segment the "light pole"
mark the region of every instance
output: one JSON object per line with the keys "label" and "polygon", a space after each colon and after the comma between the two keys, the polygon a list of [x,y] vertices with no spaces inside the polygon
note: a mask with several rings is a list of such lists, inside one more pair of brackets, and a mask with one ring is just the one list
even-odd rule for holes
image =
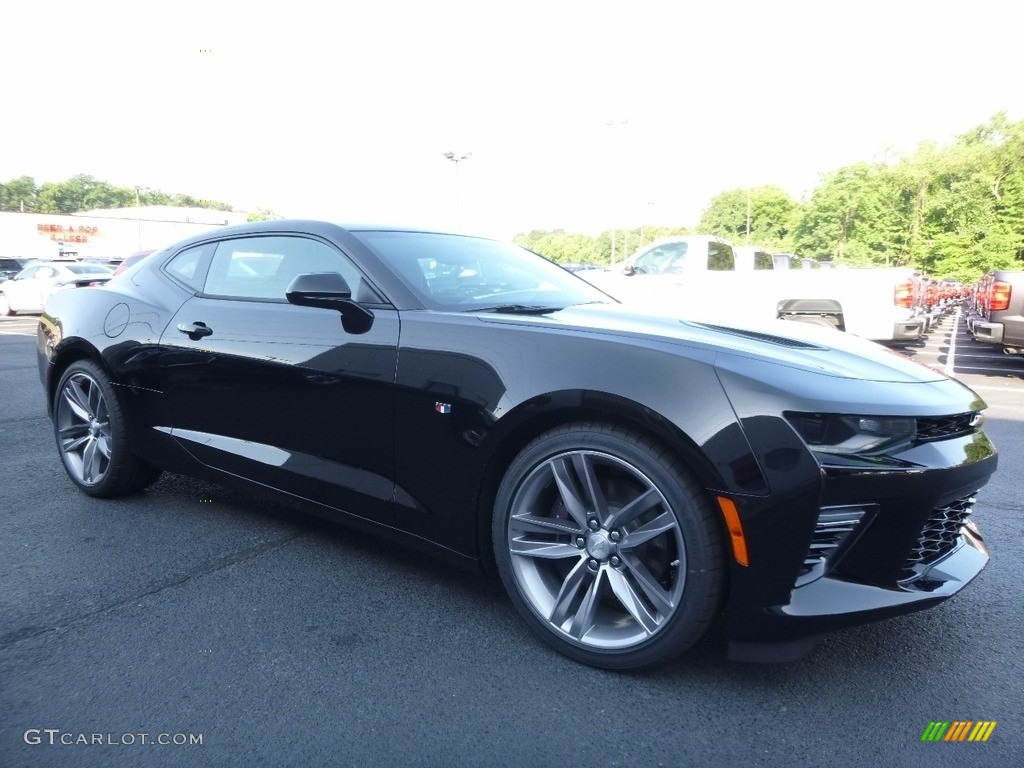
{"label": "light pole", "polygon": [[461,231],[460,196],[459,163],[470,158],[473,154],[469,152],[458,154],[452,151],[443,153],[444,157],[455,164],[456,198],[456,226],[457,230]]}
{"label": "light pole", "polygon": [[749,187],[747,187],[746,192],[746,233],[745,244],[750,245],[751,219],[751,191]]}
{"label": "light pole", "polygon": [[138,237],[138,250],[141,251],[142,249],[141,218],[140,211],[140,191],[151,191],[150,188],[138,185],[135,185],[135,202]]}

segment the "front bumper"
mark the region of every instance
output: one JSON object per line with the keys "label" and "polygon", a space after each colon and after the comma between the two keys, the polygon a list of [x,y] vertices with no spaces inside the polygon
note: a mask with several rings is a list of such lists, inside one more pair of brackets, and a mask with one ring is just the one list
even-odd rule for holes
{"label": "front bumper", "polygon": [[758,653],[734,652],[733,658],[769,661],[771,643],[782,643],[781,661],[795,656],[784,647],[828,632],[931,607],[957,593],[984,569],[990,555],[970,518],[976,493],[987,481],[997,466],[996,450],[980,430],[970,435],[922,444],[874,462],[821,463],[818,488],[769,505],[747,498],[739,504],[748,535],[749,566],[732,565],[731,599],[727,615],[727,634],[738,647],[755,647]]}

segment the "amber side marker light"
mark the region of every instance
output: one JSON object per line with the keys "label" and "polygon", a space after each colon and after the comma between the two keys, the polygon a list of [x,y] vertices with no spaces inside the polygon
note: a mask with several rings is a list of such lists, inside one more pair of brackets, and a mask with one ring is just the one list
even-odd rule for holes
{"label": "amber side marker light", "polygon": [[749,564],[746,542],[738,511],[733,501],[726,497],[718,496],[717,500],[727,525],[735,561],[742,566],[748,566]]}

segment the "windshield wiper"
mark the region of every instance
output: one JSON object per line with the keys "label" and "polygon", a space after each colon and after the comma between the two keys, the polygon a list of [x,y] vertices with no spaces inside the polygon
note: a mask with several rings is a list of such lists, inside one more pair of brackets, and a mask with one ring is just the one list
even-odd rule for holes
{"label": "windshield wiper", "polygon": [[475,308],[466,311],[473,312],[486,312],[516,314],[535,315],[546,314],[556,312],[564,308],[560,306],[546,306],[514,304]]}

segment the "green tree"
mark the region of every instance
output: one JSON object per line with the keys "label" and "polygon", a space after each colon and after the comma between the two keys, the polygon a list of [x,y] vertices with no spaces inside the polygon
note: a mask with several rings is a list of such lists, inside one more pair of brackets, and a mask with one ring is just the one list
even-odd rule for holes
{"label": "green tree", "polygon": [[512,241],[559,263],[592,262],[602,263],[600,249],[595,239],[583,234],[567,233],[560,228],[552,231],[534,230],[526,234],[520,233]]}
{"label": "green tree", "polygon": [[717,235],[736,243],[746,243],[748,236],[748,201],[749,205],[749,243],[767,246],[777,250],[790,250],[792,231],[795,225],[800,207],[784,190],[776,186],[764,186],[753,189],[732,189],[716,195],[702,215],[698,227],[701,232]]}
{"label": "green tree", "polygon": [[234,211],[233,207],[225,202],[208,199],[198,199],[186,194],[178,193],[169,194],[158,190],[115,186],[86,174],[78,174],[62,182],[45,182],[39,187],[31,177],[21,177],[0,185],[0,210],[16,211],[24,208],[24,212],[67,214],[96,209],[128,208],[138,204],[143,206],[166,205],[181,207],[199,207],[224,211]]}
{"label": "green tree", "polygon": [[823,176],[821,184],[812,193],[810,201],[802,208],[793,236],[794,250],[804,255],[828,257],[837,262],[858,265],[884,265],[889,255],[885,240],[880,238],[876,222],[884,217],[884,164],[859,163]]}
{"label": "green tree", "polygon": [[282,218],[269,209],[257,209],[256,211],[250,212],[247,216],[247,222],[255,222],[278,219]]}
{"label": "green tree", "polygon": [[38,204],[37,195],[39,190],[33,177],[23,176],[0,185],[0,211],[15,211],[36,212]]}

